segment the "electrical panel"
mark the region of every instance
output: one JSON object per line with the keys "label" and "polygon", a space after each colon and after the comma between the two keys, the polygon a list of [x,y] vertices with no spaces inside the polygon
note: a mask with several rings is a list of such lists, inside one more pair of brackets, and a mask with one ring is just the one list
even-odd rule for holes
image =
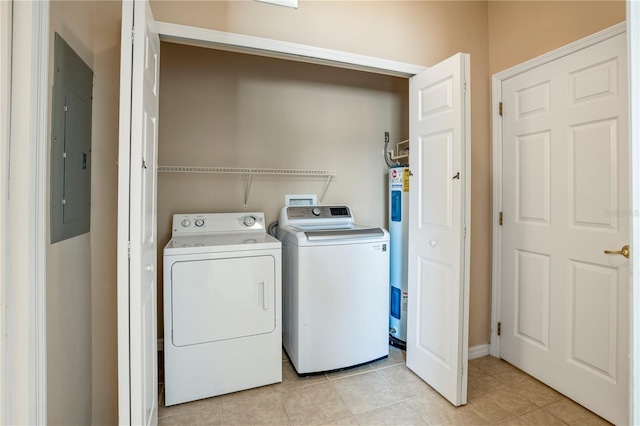
{"label": "electrical panel", "polygon": [[91,170],[91,135],[93,72],[61,37],[56,32],[54,46],[54,80],[52,106],[50,181],[51,185],[50,196],[51,244],[88,232],[90,228]]}

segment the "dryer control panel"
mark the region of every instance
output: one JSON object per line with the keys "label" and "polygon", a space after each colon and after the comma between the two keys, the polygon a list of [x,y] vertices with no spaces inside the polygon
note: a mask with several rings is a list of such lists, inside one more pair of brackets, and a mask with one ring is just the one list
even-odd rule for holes
{"label": "dryer control panel", "polygon": [[224,233],[233,233],[247,231],[257,231],[266,232],[265,227],[265,216],[263,212],[255,212],[249,213],[244,212],[240,213],[215,213],[193,214],[175,214],[173,217],[173,224],[172,231],[173,235]]}

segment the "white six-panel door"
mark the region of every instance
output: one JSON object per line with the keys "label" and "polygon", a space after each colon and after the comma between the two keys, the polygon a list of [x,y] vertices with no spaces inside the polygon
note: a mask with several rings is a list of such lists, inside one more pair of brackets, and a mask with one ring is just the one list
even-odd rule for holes
{"label": "white six-panel door", "polygon": [[156,233],[157,161],[159,73],[160,42],[154,27],[154,22],[148,0],[123,1],[123,23],[121,57],[121,88],[119,180],[119,198],[118,215],[119,225],[118,293],[119,325],[118,329],[119,355],[118,377],[119,381],[119,423],[124,424],[136,424],[145,425],[157,423],[157,375],[156,252],[157,248]]}
{"label": "white six-panel door", "polygon": [[467,403],[469,261],[469,243],[470,175],[470,76],[469,55],[460,53],[411,78],[409,87],[410,115],[411,188],[410,192],[407,348],[407,366],[456,406]]}
{"label": "white six-panel door", "polygon": [[629,243],[630,232],[629,175],[627,115],[627,68],[625,35],[623,34],[506,80],[503,84],[503,226],[500,316],[501,324],[500,351],[501,357],[616,424],[628,424],[629,360],[629,262],[621,254],[604,254],[605,250],[619,250]]}

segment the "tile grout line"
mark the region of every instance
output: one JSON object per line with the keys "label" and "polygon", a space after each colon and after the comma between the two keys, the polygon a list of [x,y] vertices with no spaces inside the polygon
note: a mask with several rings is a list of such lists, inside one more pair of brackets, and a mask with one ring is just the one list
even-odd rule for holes
{"label": "tile grout line", "polygon": [[[536,406],[535,408],[524,412],[514,416],[501,420],[501,423],[510,420],[517,418],[541,409],[548,406],[556,403],[560,401],[560,400],[553,401],[547,404],[540,406],[536,403],[528,398],[519,391],[508,384],[504,382],[495,376],[501,373],[509,370],[509,368],[506,368],[490,373],[480,367],[476,365],[475,367],[479,369],[489,377],[491,377],[498,381],[501,384],[507,387],[511,391],[516,393],[523,398],[531,403]],[[546,413],[550,415],[565,424],[567,424],[558,418],[551,413],[544,411]],[[483,412],[474,404],[470,402],[468,403],[472,405],[481,412]],[[521,370],[516,367],[508,364],[517,370],[527,374]],[[490,417],[486,413],[485,416]],[[494,424],[498,424],[496,421]],[[553,390],[558,393],[560,392]]]}
{"label": "tile grout line", "polygon": [[[360,415],[396,404],[409,400],[401,394],[383,377],[379,373],[380,370],[404,364],[398,363],[378,368],[373,368],[372,363],[364,364],[369,366],[369,370],[359,371],[355,373],[336,378],[331,378],[328,373],[324,374],[327,380],[326,382],[314,383],[306,386],[310,386],[325,383],[329,383],[332,388],[345,406],[349,411],[351,417],[359,424],[360,424],[356,417]],[[346,402],[335,385],[340,380],[354,377],[374,372],[395,392],[399,395],[402,399],[393,403],[384,405],[361,413],[354,413],[351,408]],[[330,420],[330,422],[340,420],[343,418],[340,419]],[[414,412],[416,411],[410,406],[408,407]],[[422,418],[417,412],[416,414],[421,418]],[[286,406],[285,411],[286,413]]]}
{"label": "tile grout line", "polygon": [[329,384],[340,400],[344,405],[346,407],[350,414],[356,421],[359,424],[358,420],[356,419],[355,414],[351,408],[344,399],[339,391],[335,385],[334,381],[329,380],[328,382]]}
{"label": "tile grout line", "polygon": [[[543,410],[545,413],[551,416],[559,421],[565,425],[569,426],[567,425],[570,425],[564,421],[553,414]],[[542,406],[540,409],[542,410]]]}
{"label": "tile grout line", "polygon": [[[381,375],[378,370],[374,370],[379,377],[394,391],[402,398],[400,402],[405,402],[409,400],[411,398],[406,397],[402,394]],[[388,405],[392,405],[394,404],[390,404]]]}
{"label": "tile grout line", "polygon": [[[384,382],[392,389],[397,393],[403,398],[402,400],[379,408],[387,407],[395,404],[404,403],[408,406],[411,411],[416,414],[419,418],[423,420],[426,425],[431,424],[421,415],[415,409],[409,402],[411,400],[419,397],[424,394],[416,395],[410,397],[406,397],[402,394],[385,379],[379,372],[379,370],[375,370],[379,377],[381,377]],[[404,365],[407,368],[406,366],[406,361]],[[374,411],[373,409],[369,411]],[[396,366],[401,364],[397,364]]]}
{"label": "tile grout line", "polygon": [[[293,424],[288,411],[286,405],[283,400],[282,395],[282,394],[292,390],[287,390],[282,392],[274,391],[278,399],[282,405],[282,407],[287,418],[287,422],[288,426]],[[284,379],[280,382],[280,383],[284,383]],[[221,426],[225,426],[223,425],[221,424]],[[294,370],[295,372],[295,367]],[[305,386],[300,386],[303,387]]]}

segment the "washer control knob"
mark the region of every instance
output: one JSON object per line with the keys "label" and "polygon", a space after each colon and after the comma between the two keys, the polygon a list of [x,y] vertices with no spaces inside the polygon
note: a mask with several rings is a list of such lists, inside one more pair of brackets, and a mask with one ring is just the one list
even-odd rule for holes
{"label": "washer control knob", "polygon": [[183,227],[189,227],[191,225],[191,221],[188,219],[184,219],[181,223]]}
{"label": "washer control knob", "polygon": [[245,226],[250,227],[254,226],[256,222],[256,218],[252,216],[245,216],[242,222]]}
{"label": "washer control knob", "polygon": [[195,222],[195,226],[197,227],[201,227],[203,226],[205,222],[204,219],[196,219]]}
{"label": "washer control knob", "polygon": [[320,216],[321,212],[321,209],[318,207],[314,207],[312,210],[313,215],[316,216]]}

